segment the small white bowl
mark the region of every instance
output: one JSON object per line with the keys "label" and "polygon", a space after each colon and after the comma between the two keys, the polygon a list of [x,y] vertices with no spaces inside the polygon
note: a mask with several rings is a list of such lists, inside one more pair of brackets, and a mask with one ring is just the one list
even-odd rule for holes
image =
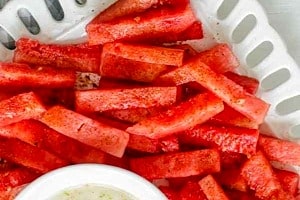
{"label": "small white bowl", "polygon": [[76,187],[88,184],[92,184],[105,186],[114,188],[119,189],[130,194],[134,197],[140,200],[167,200],[163,193],[151,183],[145,179],[132,172],[120,168],[107,165],[95,164],[79,164],[58,169],[48,173],[42,176],[31,183],[14,199],[17,200],[46,200],[69,188]]}

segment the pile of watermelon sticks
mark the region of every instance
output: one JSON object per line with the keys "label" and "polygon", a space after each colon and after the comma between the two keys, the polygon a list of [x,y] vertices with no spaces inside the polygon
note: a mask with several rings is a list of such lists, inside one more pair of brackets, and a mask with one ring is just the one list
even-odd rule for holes
{"label": "pile of watermelon sticks", "polygon": [[[80,163],[101,163],[121,167],[132,171],[153,182],[171,200],[189,200],[262,199],[291,200],[297,197],[299,179],[298,174],[273,168],[272,163],[300,166],[300,145],[259,134],[259,128],[268,112],[269,104],[254,95],[259,85],[258,80],[235,73],[239,63],[228,44],[219,44],[203,51],[196,50],[184,42],[203,38],[202,24],[195,16],[189,1],[183,0],[120,0],[108,8],[87,25],[88,42],[84,44],[64,45],[48,44],[22,37],[17,41],[13,62],[0,64],[0,200],[6,200],[11,198],[28,183],[45,173],[64,166]],[[100,75],[102,79],[93,83],[90,89],[77,88],[79,77],[87,73]],[[88,83],[93,81],[86,79]]]}

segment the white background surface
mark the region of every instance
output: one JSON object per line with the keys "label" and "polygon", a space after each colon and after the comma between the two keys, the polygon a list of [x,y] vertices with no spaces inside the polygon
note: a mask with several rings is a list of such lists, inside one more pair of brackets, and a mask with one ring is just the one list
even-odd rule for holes
{"label": "white background surface", "polygon": [[263,6],[268,14],[270,24],[277,30],[283,39],[286,43],[290,54],[295,59],[300,67],[300,0],[258,0]]}

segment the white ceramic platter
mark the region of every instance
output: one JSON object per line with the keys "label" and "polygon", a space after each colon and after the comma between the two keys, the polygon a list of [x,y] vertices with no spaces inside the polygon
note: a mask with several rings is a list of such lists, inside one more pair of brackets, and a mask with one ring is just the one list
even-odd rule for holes
{"label": "white ceramic platter", "polygon": [[[241,64],[239,71],[244,74],[257,78],[261,83],[258,93],[260,97],[271,104],[271,107],[262,129],[265,134],[269,134],[284,139],[300,142],[300,78],[300,69],[289,55],[285,45],[275,30],[269,25],[268,20],[261,5],[255,0],[191,0],[192,4],[197,16],[203,23],[206,32],[204,40],[198,41],[193,41],[193,45],[198,49],[205,49],[210,47],[216,42],[225,42],[231,45]],[[85,4],[81,5],[76,2],[85,2],[81,0],[47,0],[43,1],[37,0],[0,0],[1,1],[8,1],[4,7],[0,10],[0,40],[2,43],[9,42],[12,38],[16,40],[21,37],[28,37],[38,39],[42,42],[51,43],[72,43],[81,42],[86,39],[85,26],[91,19],[110,5],[116,0],[102,0],[99,4],[99,0],[88,0]],[[20,18],[30,21],[30,15],[35,19],[40,28],[40,32],[34,36],[31,22],[28,30]],[[11,59],[13,51],[6,48],[0,43],[0,60],[7,61]],[[47,7],[45,2],[52,2],[52,9],[55,2],[61,5],[62,11],[55,9],[58,17],[56,21]],[[6,35],[7,32],[11,38]]]}

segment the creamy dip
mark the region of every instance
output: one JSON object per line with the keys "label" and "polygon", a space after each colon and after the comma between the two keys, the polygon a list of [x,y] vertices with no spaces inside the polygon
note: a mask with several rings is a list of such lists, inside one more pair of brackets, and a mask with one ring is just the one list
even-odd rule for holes
{"label": "creamy dip", "polygon": [[114,188],[105,186],[93,185],[87,184],[89,185],[84,185],[79,187],[71,188],[62,191],[56,195],[48,199],[49,200],[136,200],[138,199],[129,194],[124,191]]}

